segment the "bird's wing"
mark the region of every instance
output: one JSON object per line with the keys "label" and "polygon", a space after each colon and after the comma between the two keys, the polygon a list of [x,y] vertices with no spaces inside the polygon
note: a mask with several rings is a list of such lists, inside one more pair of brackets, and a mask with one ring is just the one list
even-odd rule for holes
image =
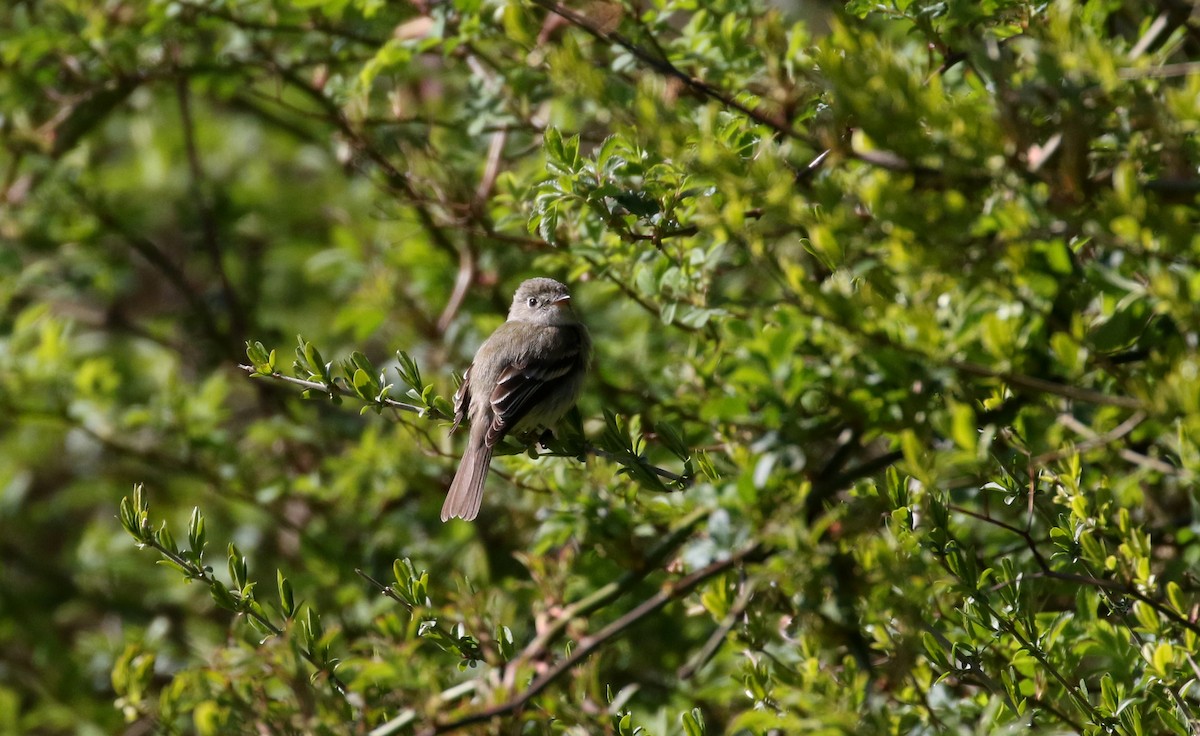
{"label": "bird's wing", "polygon": [[458,390],[453,397],[454,413],[454,420],[449,433],[453,433],[457,428],[467,417],[470,404],[470,380],[471,366],[469,366],[463,375],[462,382]]}
{"label": "bird's wing", "polygon": [[581,359],[582,342],[577,335],[565,347],[550,357],[525,359],[509,364],[500,374],[490,397],[493,417],[486,439],[488,446],[493,446],[533,408],[543,400],[547,392],[555,389],[555,383],[575,371]]}

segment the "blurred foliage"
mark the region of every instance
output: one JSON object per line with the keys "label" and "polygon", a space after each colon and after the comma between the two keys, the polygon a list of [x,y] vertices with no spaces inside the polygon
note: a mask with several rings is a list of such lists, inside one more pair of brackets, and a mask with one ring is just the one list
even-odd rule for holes
{"label": "blurred foliage", "polygon": [[[896,0],[889,2],[430,0],[15,0],[0,7],[0,731],[4,733],[660,733],[1045,733],[1190,734],[1200,729],[1200,502],[1200,72],[1200,21],[1182,0]],[[598,347],[575,433],[497,459],[478,522],[437,522],[461,440],[446,436],[449,399],[476,346],[503,318],[513,287],[535,273],[569,281]]]}

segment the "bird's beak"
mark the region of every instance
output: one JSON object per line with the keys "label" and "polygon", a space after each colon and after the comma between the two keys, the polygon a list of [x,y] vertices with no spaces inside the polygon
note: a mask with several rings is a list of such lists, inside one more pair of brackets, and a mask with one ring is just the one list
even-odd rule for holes
{"label": "bird's beak", "polygon": [[568,306],[571,298],[569,294],[565,294],[556,298],[551,302],[554,306],[559,307],[564,307]]}

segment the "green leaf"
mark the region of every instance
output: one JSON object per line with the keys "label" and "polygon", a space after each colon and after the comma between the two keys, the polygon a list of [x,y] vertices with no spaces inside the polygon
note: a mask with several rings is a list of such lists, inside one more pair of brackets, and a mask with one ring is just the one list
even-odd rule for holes
{"label": "green leaf", "polygon": [[154,540],[157,546],[169,553],[175,555],[179,555],[180,551],[174,538],[164,521],[160,527],[154,533]]}
{"label": "green leaf", "polygon": [[194,558],[198,563],[202,558],[207,542],[205,524],[205,520],[198,507],[194,507],[190,520],[188,533],[190,549]]}
{"label": "green leaf", "polygon": [[274,350],[268,352],[263,344],[257,341],[254,342],[246,341],[246,351],[247,357],[257,374],[262,375],[269,375],[275,372],[276,354]]}
{"label": "green leaf", "polygon": [[654,425],[655,431],[663,445],[681,460],[687,461],[691,456],[691,453],[681,434],[677,428],[668,422],[662,421]]}
{"label": "green leaf", "polygon": [[247,558],[242,555],[235,544],[231,543],[228,546],[228,561],[227,565],[231,580],[234,588],[239,589],[243,588],[248,582],[248,565]]}
{"label": "green leaf", "polygon": [[308,651],[314,652],[320,639],[321,639],[324,633],[319,614],[313,608],[307,607],[305,618],[301,621],[305,646]]}
{"label": "green leaf", "polygon": [[219,607],[232,612],[239,612],[240,608],[238,601],[233,597],[226,586],[218,580],[212,580],[209,587],[211,595]]}
{"label": "green leaf", "polygon": [[556,162],[563,162],[565,158],[561,133],[556,127],[548,126],[543,135],[543,146],[549,159]]}
{"label": "green leaf", "polygon": [[195,577],[193,571],[183,566],[171,559],[164,558],[155,561],[155,564],[161,565],[169,568],[181,574],[186,578],[191,579]]}
{"label": "green leaf", "polygon": [[290,619],[294,616],[296,609],[293,588],[289,580],[284,577],[281,570],[277,570],[277,585],[280,604],[280,608],[285,618]]}
{"label": "green leaf", "polygon": [[505,661],[510,661],[515,652],[514,639],[511,630],[506,626],[501,626],[496,631],[495,638],[499,655]]}
{"label": "green leaf", "polygon": [[955,443],[964,450],[974,453],[976,448],[977,436],[976,414],[971,407],[960,403],[951,403],[950,408],[952,420],[952,437]]}
{"label": "green leaf", "polygon": [[419,368],[416,362],[409,354],[402,350],[398,350],[396,354],[399,365],[397,369],[399,375],[404,384],[406,385],[419,396],[424,389],[424,385]]}

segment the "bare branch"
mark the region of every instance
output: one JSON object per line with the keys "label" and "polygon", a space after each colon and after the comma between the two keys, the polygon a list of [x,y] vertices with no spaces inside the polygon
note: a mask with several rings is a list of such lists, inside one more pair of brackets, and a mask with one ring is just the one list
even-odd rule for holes
{"label": "bare branch", "polygon": [[[1089,439],[1075,448],[1078,453],[1111,443],[1127,434],[1146,418],[1145,411],[1138,411],[1120,425],[1104,435],[1099,435],[1069,414],[1059,416],[1059,423]],[[1176,475],[1180,472],[1178,468],[1158,459],[1150,457],[1126,448],[1122,448],[1117,452],[1121,458],[1134,464],[1168,475]],[[1061,451],[1057,453],[1049,453],[1053,459],[1070,451]]]}
{"label": "bare branch", "polygon": [[1019,387],[1042,393],[1047,393],[1092,404],[1114,406],[1132,409],[1142,409],[1142,402],[1130,397],[1109,395],[1097,391],[1054,382],[1048,380],[1021,374],[994,370],[985,366],[967,361],[952,361],[947,361],[947,365],[959,371],[980,377],[995,378]]}
{"label": "bare branch", "polygon": [[103,203],[91,196],[75,182],[67,181],[66,186],[71,189],[77,200],[87,208],[105,228],[122,238],[128,247],[141,256],[164,277],[186,302],[191,312],[199,319],[202,331],[212,343],[223,350],[230,349],[231,340],[228,334],[221,328],[215,315],[205,301],[192,287],[184,273],[155,242],[132,231]]}
{"label": "bare branch", "polygon": [[570,655],[540,675],[525,689],[509,700],[456,720],[434,725],[417,733],[427,736],[455,731],[517,711],[570,670],[608,642],[622,635],[635,625],[673,601],[686,595],[702,583],[750,559],[765,557],[768,553],[757,542],[738,551],[726,559],[718,561],[696,571],[665,587],[630,611],[592,635],[581,639]]}
{"label": "bare branch", "polygon": [[694,657],[678,669],[677,676],[680,680],[686,680],[691,678],[703,668],[715,655],[747,608],[754,592],[754,586],[743,579],[739,593],[722,622],[712,633],[706,643]]}
{"label": "bare branch", "polygon": [[[540,659],[552,644],[559,639],[572,622],[596,612],[617,599],[650,574],[658,570],[666,560],[689,536],[695,526],[712,511],[707,508],[701,508],[694,511],[687,517],[659,544],[649,551],[639,569],[627,571],[619,578],[598,589],[587,596],[567,606],[554,622],[540,633],[513,661],[514,665]],[[515,673],[515,665],[509,671]]]}
{"label": "bare branch", "polygon": [[203,243],[211,265],[219,281],[225,302],[232,336],[239,338],[245,334],[245,311],[238,292],[234,288],[224,264],[217,226],[217,218],[213,210],[212,199],[206,188],[206,177],[196,142],[195,128],[191,107],[190,79],[182,73],[176,80],[176,93],[190,177],[190,186],[193,202],[198,211]]}
{"label": "bare branch", "polygon": [[533,4],[558,15],[599,40],[618,45],[659,74],[678,80],[694,94],[716,101],[726,107],[736,110],[752,120],[768,127],[780,134],[792,138],[807,140],[807,137],[778,117],[737,101],[733,95],[682,71],[664,56],[652,54],[619,33],[606,31],[594,24],[583,15],[552,0],[532,0]]}
{"label": "bare branch", "polygon": [[968,516],[1010,532],[1022,538],[1028,548],[1033,555],[1038,566],[1044,573],[1050,573],[1051,569],[1048,562],[1037,547],[1035,542],[1028,530],[1021,529],[981,513],[955,505],[951,504],[946,506],[951,511]]}

